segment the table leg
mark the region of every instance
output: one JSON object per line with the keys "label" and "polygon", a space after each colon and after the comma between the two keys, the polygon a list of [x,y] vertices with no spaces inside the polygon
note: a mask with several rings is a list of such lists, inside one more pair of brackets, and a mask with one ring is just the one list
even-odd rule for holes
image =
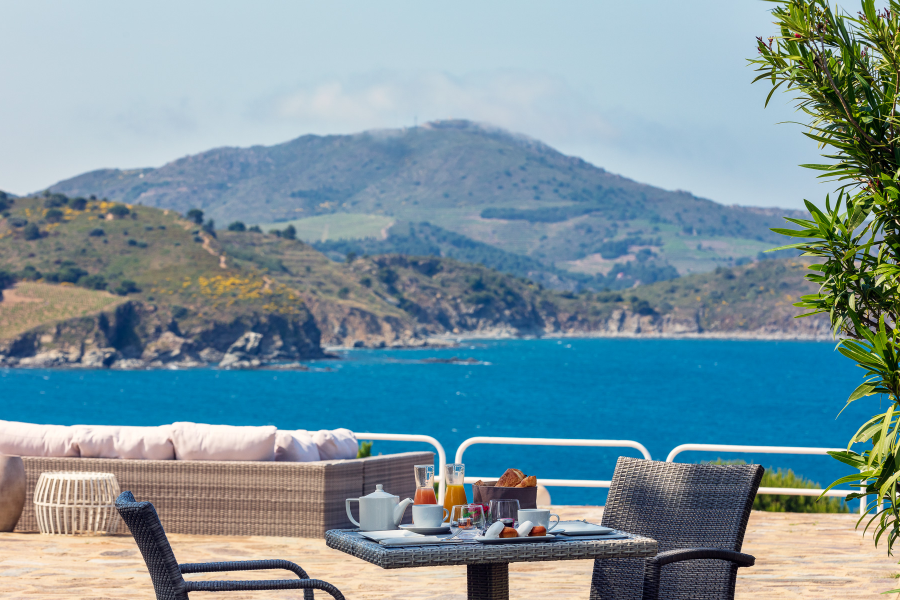
{"label": "table leg", "polygon": [[509,592],[508,563],[493,563],[489,564],[483,564],[467,565],[467,576],[468,600],[509,600]]}

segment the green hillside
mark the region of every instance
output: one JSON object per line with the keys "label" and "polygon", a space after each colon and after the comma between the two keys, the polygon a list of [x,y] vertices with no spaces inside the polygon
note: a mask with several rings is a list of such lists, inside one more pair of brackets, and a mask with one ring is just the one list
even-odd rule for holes
{"label": "green hillside", "polygon": [[16,282],[0,302],[0,360],[31,360],[34,366],[53,366],[89,360],[88,366],[116,363],[132,369],[146,366],[215,364],[227,355],[252,355],[269,362],[322,356],[320,345],[417,346],[437,336],[470,335],[759,335],[821,337],[829,330],[822,319],[796,321],[791,303],[813,288],[803,280],[803,263],[797,260],[768,260],[618,291],[555,291],[535,281],[476,264],[479,256],[492,257],[508,270],[528,269],[527,258],[511,256],[426,224],[411,227],[408,253],[416,253],[431,240],[459,250],[466,262],[444,256],[411,256],[394,253],[332,259],[302,241],[259,231],[212,231],[171,211],[46,193],[39,197],[9,199],[0,222],[0,280]]}
{"label": "green hillside", "polygon": [[[286,356],[320,356],[319,335],[311,315],[296,291],[267,278],[263,269],[241,269],[229,262],[216,238],[175,212],[49,194],[40,197],[18,198],[8,205],[0,224],[0,268],[21,282],[36,281],[102,292],[117,309],[109,318],[84,321],[64,343],[79,344],[78,336],[96,338],[92,343],[114,347],[125,358],[138,358],[166,331],[200,349],[210,348],[223,352],[247,330],[269,332]],[[31,325],[47,325],[81,313],[67,306],[65,295],[46,305],[47,310],[31,311],[29,319]],[[0,321],[12,320],[20,307],[5,300],[0,303]],[[81,305],[79,294],[72,294],[69,301]],[[13,289],[18,296],[27,295],[28,289]]]}
{"label": "green hillside", "polygon": [[[72,195],[107,197],[113,200],[184,211],[197,206],[221,226],[236,220],[252,223],[296,222],[296,229],[322,232],[321,224],[304,220],[324,215],[351,214],[404,222],[427,222],[460,235],[542,263],[548,269],[559,269],[591,276],[622,272],[615,264],[635,262],[674,266],[681,274],[706,271],[754,256],[782,241],[768,229],[781,223],[782,210],[727,206],[680,191],[666,191],[609,173],[578,158],[566,156],[535,140],[464,121],[446,121],[409,129],[368,132],[354,135],[306,136],[273,147],[221,148],[177,160],[159,168],[97,170],[53,185],[50,190]],[[374,229],[361,228],[356,235],[370,237]]]}

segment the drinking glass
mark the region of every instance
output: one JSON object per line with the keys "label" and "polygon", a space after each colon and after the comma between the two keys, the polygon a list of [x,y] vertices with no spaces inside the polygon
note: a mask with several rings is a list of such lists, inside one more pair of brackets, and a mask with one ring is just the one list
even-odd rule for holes
{"label": "drinking glass", "polygon": [[519,500],[513,499],[496,499],[490,501],[490,505],[489,520],[493,523],[499,521],[503,522],[505,527],[514,527],[516,522],[517,515],[520,508]]}
{"label": "drinking glass", "polygon": [[465,504],[453,506],[450,515],[450,527],[452,535],[461,539],[470,539],[483,534],[486,527],[486,521],[484,513],[484,507],[480,504]]}

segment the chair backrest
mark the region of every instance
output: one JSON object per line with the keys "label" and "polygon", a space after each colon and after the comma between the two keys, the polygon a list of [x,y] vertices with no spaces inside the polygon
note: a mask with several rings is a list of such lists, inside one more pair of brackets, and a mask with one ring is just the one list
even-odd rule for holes
{"label": "chair backrest", "polygon": [[137,502],[130,491],[123,491],[116,500],[116,508],[131,532],[142,554],[151,577],[157,600],[188,600],[185,583],[175,557],[154,507],[150,502]]}
{"label": "chair backrest", "polygon": [[[671,463],[619,457],[602,518],[602,525],[656,539],[659,552],[676,549],[705,547],[740,551],[751,509],[764,469],[758,465],[719,465]],[[737,566],[722,560],[692,560],[663,566],[659,598],[733,598]],[[640,600],[641,595],[644,561],[639,559],[595,560],[590,599]]]}

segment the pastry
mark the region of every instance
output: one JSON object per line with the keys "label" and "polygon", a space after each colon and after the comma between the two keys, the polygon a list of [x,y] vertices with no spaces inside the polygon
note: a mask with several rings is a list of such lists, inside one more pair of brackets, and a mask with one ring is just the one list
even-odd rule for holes
{"label": "pastry", "polygon": [[515,487],[519,488],[536,487],[537,483],[536,476],[527,476],[520,481]]}
{"label": "pastry", "polygon": [[546,536],[547,534],[546,528],[540,525],[533,527],[531,531],[528,535],[531,536]]}
{"label": "pastry", "polygon": [[525,478],[523,473],[520,477],[521,472],[516,469],[507,469],[497,482],[495,487],[515,487]]}
{"label": "pastry", "polygon": [[484,486],[484,482],[480,479],[473,484],[476,486]]}
{"label": "pastry", "polygon": [[511,527],[504,527],[502,531],[500,532],[499,537],[502,538],[511,538],[518,537],[517,530]]}

